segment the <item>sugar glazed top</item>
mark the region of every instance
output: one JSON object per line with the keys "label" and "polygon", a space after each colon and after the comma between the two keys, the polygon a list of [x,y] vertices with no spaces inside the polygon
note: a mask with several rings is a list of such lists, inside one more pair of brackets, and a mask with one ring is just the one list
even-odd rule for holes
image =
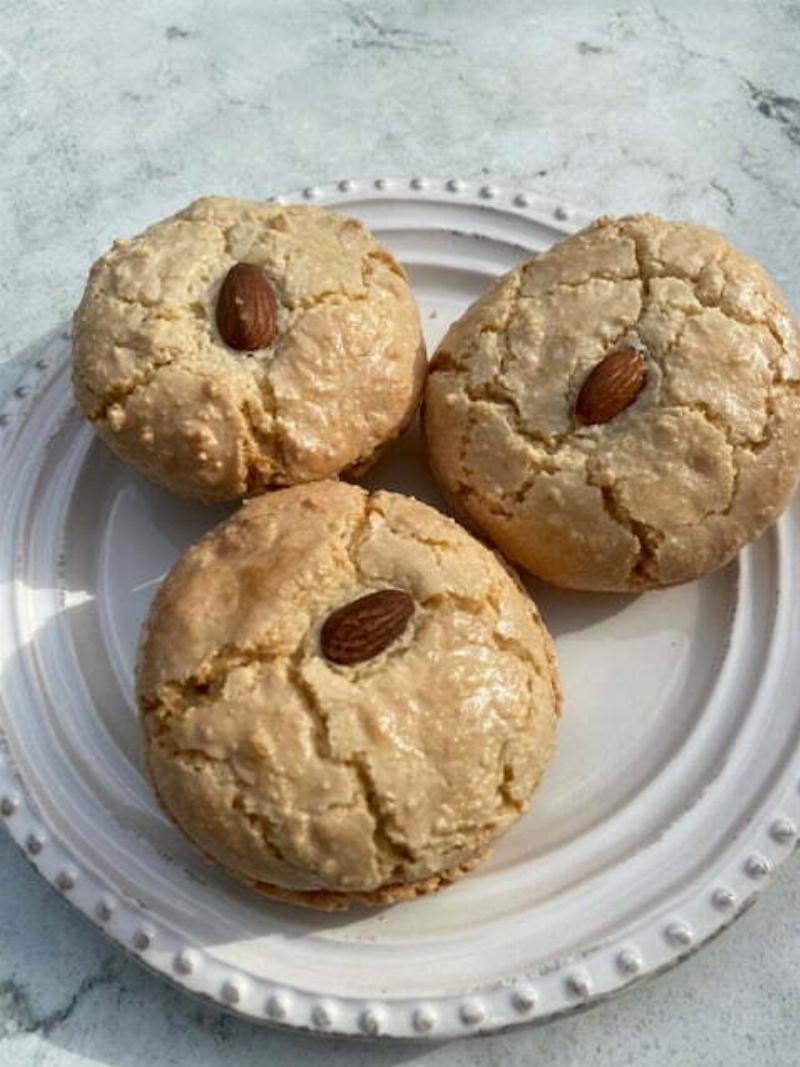
{"label": "sugar glazed top", "polygon": [[496,836],[523,812],[552,752],[560,693],[551,641],[535,607],[498,559],[451,520],[411,498],[330,481],[294,488],[254,499],[182,557],[156,597],[144,634],[138,681],[152,776],[162,803],[188,836],[233,873],[265,892],[320,907],[343,907],[355,900],[378,904],[439,887],[482,857]]}
{"label": "sugar glazed top", "polygon": [[800,475],[800,332],[780,293],[758,265],[710,229],[644,215],[602,220],[506,275],[450,328],[435,356],[426,389],[424,421],[432,465],[445,492],[508,556],[557,585],[593,590],[638,590],[694,579],[722,565],[777,518]]}
{"label": "sugar glazed top", "polygon": [[73,382],[78,405],[108,444],[149,478],[182,495],[208,501],[233,499],[269,488],[317,479],[368,465],[379,449],[404,428],[417,407],[426,368],[418,312],[404,270],[359,222],[321,208],[206,197],[131,240],[119,241],[93,266],[73,329]]}

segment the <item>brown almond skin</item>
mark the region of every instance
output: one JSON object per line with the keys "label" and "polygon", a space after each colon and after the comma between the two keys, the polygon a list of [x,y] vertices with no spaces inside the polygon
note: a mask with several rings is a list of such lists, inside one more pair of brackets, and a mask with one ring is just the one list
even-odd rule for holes
{"label": "brown almond skin", "polygon": [[575,405],[575,418],[582,425],[602,424],[609,422],[633,403],[645,384],[647,375],[646,362],[641,352],[633,348],[625,347],[612,351],[589,373],[582,386]]}
{"label": "brown almond skin", "polygon": [[236,350],[252,350],[268,347],[275,338],[277,307],[273,288],[262,269],[252,264],[239,262],[230,268],[223,282],[218,295],[216,315],[218,329],[225,343]]}
{"label": "brown almond skin", "polygon": [[369,660],[380,654],[402,634],[414,612],[414,600],[407,592],[394,589],[385,589],[364,596],[334,611],[326,620],[320,633],[320,647],[325,658],[336,664],[349,666]]}

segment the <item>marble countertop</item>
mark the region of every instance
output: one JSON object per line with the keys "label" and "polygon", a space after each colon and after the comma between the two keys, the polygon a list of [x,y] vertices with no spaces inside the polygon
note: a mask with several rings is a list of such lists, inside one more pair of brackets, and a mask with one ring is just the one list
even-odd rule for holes
{"label": "marble countertop", "polygon": [[[495,1],[491,4],[341,0],[242,0],[226,5],[187,0],[68,4],[63,0],[0,1],[0,310],[0,394],[11,387],[46,335],[65,322],[80,295],[87,267],[115,236],[133,233],[199,194],[214,192],[258,196],[345,176],[419,173],[474,176],[533,190],[601,213],[647,209],[708,222],[766,262],[798,311],[797,236],[800,187],[800,3],[741,0],[644,3]],[[674,971],[586,1014],[534,1029],[444,1046],[357,1045],[272,1032],[234,1020],[172,990],[115,949],[34,874],[8,839],[0,835],[0,1063],[7,1067],[265,1064],[391,1065],[414,1061],[437,1067],[504,1064],[611,1065],[796,1063],[800,1032],[799,867],[787,862],[767,894],[731,931]]]}

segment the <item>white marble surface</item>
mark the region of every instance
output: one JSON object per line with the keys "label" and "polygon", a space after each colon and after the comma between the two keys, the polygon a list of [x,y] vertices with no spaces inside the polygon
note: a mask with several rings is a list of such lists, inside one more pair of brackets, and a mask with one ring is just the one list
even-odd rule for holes
{"label": "white marble surface", "polygon": [[[800,3],[762,1],[642,3],[423,0],[401,3],[319,0],[141,3],[54,0],[0,1],[0,392],[9,388],[44,336],[64,322],[79,297],[88,264],[115,236],[134,232],[200,193],[223,192],[257,196],[341,176],[421,173],[486,177],[602,211],[652,210],[709,222],[764,260],[799,310],[797,237],[800,197]],[[790,861],[763,900],[726,935],[673,972],[593,1011],[541,1028],[446,1046],[369,1046],[287,1036],[238,1022],[177,994],[119,953],[38,879],[6,838],[0,836],[0,1063],[5,1067],[167,1064],[393,1065],[413,1061],[443,1067],[544,1062],[551,1065],[796,1064],[800,1039],[799,868]]]}

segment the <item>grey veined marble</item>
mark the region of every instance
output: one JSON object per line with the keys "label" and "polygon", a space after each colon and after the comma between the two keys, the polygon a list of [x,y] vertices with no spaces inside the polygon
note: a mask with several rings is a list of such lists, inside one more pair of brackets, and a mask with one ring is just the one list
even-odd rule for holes
{"label": "grey veined marble", "polygon": [[[468,177],[530,189],[601,213],[648,209],[715,225],[768,265],[798,311],[798,228],[800,224],[800,4],[788,2],[536,2],[532,0],[372,2],[353,0],[123,3],[0,0],[0,392],[10,389],[44,337],[63,327],[80,295],[87,267],[115,236],[131,234],[204,192],[259,196],[347,176],[424,173]],[[446,1046],[371,1046],[301,1038],[240,1023],[169,988],[120,953],[39,880],[5,836],[0,837],[0,1063],[2,1067],[193,1064],[202,1067],[295,1063],[305,1065],[547,1065],[795,1064],[800,1043],[800,892],[796,864],[787,863],[760,904],[728,933],[679,969],[589,1013],[541,1028]]]}

